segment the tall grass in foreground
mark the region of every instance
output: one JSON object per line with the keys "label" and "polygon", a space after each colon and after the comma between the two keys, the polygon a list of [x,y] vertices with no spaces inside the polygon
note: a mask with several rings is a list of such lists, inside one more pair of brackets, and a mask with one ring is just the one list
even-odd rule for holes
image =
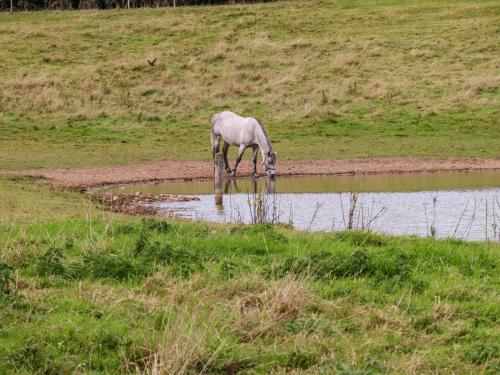
{"label": "tall grass in foreground", "polygon": [[77,369],[96,372],[193,373],[211,373],[307,371],[314,373],[370,371],[376,373],[495,372],[498,367],[498,332],[496,321],[498,306],[497,245],[423,239],[397,239],[357,231],[325,235],[292,232],[279,226],[215,226],[148,219],[128,220],[77,220],[25,226],[2,252],[2,262],[9,267],[8,287],[10,292],[1,298],[2,329],[0,363],[2,371],[18,371],[67,373]]}

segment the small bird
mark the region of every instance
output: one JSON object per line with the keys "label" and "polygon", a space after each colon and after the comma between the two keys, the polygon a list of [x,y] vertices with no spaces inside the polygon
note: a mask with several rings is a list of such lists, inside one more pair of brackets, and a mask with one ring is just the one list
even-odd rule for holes
{"label": "small bird", "polygon": [[147,62],[152,66],[155,66],[155,64],[157,60],[157,58],[154,58],[151,62],[148,58]]}

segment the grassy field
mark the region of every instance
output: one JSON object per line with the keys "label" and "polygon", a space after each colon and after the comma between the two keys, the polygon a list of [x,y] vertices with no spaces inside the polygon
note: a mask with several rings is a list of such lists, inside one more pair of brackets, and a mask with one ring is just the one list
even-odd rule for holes
{"label": "grassy field", "polygon": [[[396,374],[497,374],[500,370],[499,244],[376,235],[368,232],[298,233],[285,226],[247,226],[192,223],[173,219],[133,218],[103,210],[80,193],[53,188],[36,178],[0,176],[0,374],[112,374],[135,373],[158,374],[328,374],[351,375]],[[200,160],[210,158],[208,115],[226,108],[263,119],[282,159],[366,156],[499,156],[499,2],[489,1],[316,1],[284,1],[279,3],[224,7],[0,14],[0,169],[68,167],[138,163],[153,160]],[[146,62],[157,57],[154,68]]]}
{"label": "grassy field", "polygon": [[[209,159],[209,114],[225,109],[260,118],[267,127],[281,158],[296,159],[361,156],[500,156],[498,27],[500,8],[498,1],[382,1],[291,1],[243,6],[97,11],[3,13],[0,19],[0,168],[47,167],[69,167],[136,163],[149,160],[186,159]],[[146,61],[157,58],[154,68]]]}
{"label": "grassy field", "polygon": [[144,218],[133,219],[101,211],[77,193],[48,189],[35,180],[24,178],[0,178],[0,244],[0,373],[40,373],[49,374],[84,373],[238,373],[383,374],[495,374],[500,368],[498,245],[491,243],[466,243],[462,241],[388,237],[359,232],[328,234],[299,233],[282,226],[223,226]]}

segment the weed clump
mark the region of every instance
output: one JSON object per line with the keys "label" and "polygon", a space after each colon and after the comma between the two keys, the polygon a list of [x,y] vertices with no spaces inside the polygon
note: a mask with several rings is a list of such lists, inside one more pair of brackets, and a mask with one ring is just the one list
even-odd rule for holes
{"label": "weed clump", "polygon": [[139,237],[134,246],[133,252],[136,259],[141,261],[145,266],[149,266],[150,271],[154,269],[156,265],[168,265],[173,276],[186,277],[194,273],[203,270],[205,261],[203,253],[192,251],[194,250],[177,247],[174,247],[168,243],[157,241],[151,242],[148,238],[147,232],[143,230],[139,233]]}
{"label": "weed clump", "polygon": [[0,262],[0,295],[5,295],[10,293],[11,292],[11,288],[14,281],[12,275],[12,273],[13,269],[7,264],[1,261]]}
{"label": "weed clump", "polygon": [[149,269],[144,265],[139,264],[116,254],[103,254],[89,253],[84,257],[83,264],[82,263],[77,272],[80,277],[89,276],[95,278],[106,278],[120,280],[127,279],[136,276],[145,276],[149,273]]}
{"label": "weed clump", "polygon": [[288,274],[299,275],[308,275],[318,279],[331,279],[337,277],[341,278],[367,275],[373,273],[372,260],[369,254],[363,250],[357,250],[350,255],[335,256],[331,253],[325,251],[309,254],[306,256],[291,256],[284,259],[274,272],[274,276],[283,277]]}
{"label": "weed clump", "polygon": [[387,239],[382,236],[372,232],[366,231],[343,231],[333,234],[334,238],[344,241],[349,242],[356,246],[363,246],[382,247],[387,245]]}
{"label": "weed clump", "polygon": [[350,365],[342,362],[338,363],[335,367],[336,371],[335,373],[339,375],[374,375],[381,374],[384,372],[378,362],[372,358],[368,358],[364,360],[364,361],[360,369],[358,370],[353,369]]}
{"label": "weed clump", "polygon": [[235,226],[230,229],[230,233],[234,235],[256,235],[263,236],[267,240],[271,241],[284,242],[288,242],[288,238],[283,234],[277,231],[277,225],[267,224],[252,224],[254,225]]}
{"label": "weed clump", "polygon": [[267,276],[283,277],[288,274],[299,275],[308,275],[317,279],[349,278],[364,277],[376,277],[379,279],[389,279],[397,277],[403,280],[408,279],[412,272],[413,258],[403,253],[397,253],[391,256],[381,254],[375,255],[363,249],[359,249],[349,254],[341,254],[337,255],[330,252],[324,251],[309,254],[305,256],[290,256],[285,258],[277,268],[267,268]]}
{"label": "weed clump", "polygon": [[144,245],[135,247],[135,255],[142,258],[147,261],[155,263],[164,264],[177,257],[174,248],[168,243],[162,243],[158,241],[153,242],[155,243],[147,243]]}
{"label": "weed clump", "polygon": [[226,280],[231,279],[236,276],[236,275],[241,268],[240,264],[232,260],[228,259],[227,260],[223,260],[219,268],[219,273],[222,278]]}
{"label": "weed clump", "polygon": [[168,222],[164,220],[158,220],[151,218],[143,218],[141,222],[143,228],[147,230],[154,230],[160,233],[167,233],[172,229],[172,225]]}
{"label": "weed clump", "polygon": [[47,250],[42,256],[37,259],[36,264],[36,273],[40,276],[60,276],[62,277],[67,275],[66,268],[64,264],[64,259],[63,254],[61,249],[53,247]]}
{"label": "weed clump", "polygon": [[80,261],[65,265],[64,261],[64,257],[61,250],[56,248],[50,249],[36,261],[35,271],[38,276],[58,276],[67,279],[82,279],[89,278],[122,280],[138,276],[146,276],[149,272],[147,266],[140,264],[129,259],[124,258],[124,256],[111,253],[104,254],[90,253],[85,254]]}
{"label": "weed clump", "polygon": [[157,244],[156,248],[153,244],[151,252],[155,252],[161,254],[161,259],[165,261],[170,267],[170,271],[173,276],[182,277],[187,277],[195,273],[203,270],[205,262],[203,254],[198,253],[185,249],[179,248],[175,248],[167,244]]}
{"label": "weed clump", "polygon": [[418,331],[422,331],[428,334],[439,333],[441,332],[441,329],[433,317],[429,316],[425,316],[418,319],[415,319],[412,324],[413,328]]}
{"label": "weed clump", "polygon": [[464,356],[466,360],[473,364],[480,365],[486,363],[487,361],[494,360],[499,361],[500,353],[500,345],[493,343],[481,343],[473,346],[467,351]]}
{"label": "weed clump", "polygon": [[120,235],[128,235],[137,231],[138,230],[138,226],[134,224],[126,223],[125,224],[121,224],[117,226],[116,233]]}
{"label": "weed clump", "polygon": [[300,369],[305,370],[312,367],[316,365],[319,361],[318,355],[315,353],[311,353],[300,351],[293,351],[288,354],[285,363],[285,367],[293,369]]}
{"label": "weed clump", "polygon": [[297,319],[290,322],[285,325],[285,329],[287,333],[292,334],[297,334],[301,332],[305,332],[309,335],[320,333],[331,335],[334,333],[333,327],[331,321],[324,319],[310,318],[305,319]]}

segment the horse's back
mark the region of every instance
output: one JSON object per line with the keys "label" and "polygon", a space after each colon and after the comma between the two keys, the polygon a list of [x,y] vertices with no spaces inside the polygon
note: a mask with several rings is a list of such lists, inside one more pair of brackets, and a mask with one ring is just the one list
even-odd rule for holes
{"label": "horse's back", "polygon": [[224,111],[222,112],[217,114],[212,117],[218,120],[230,123],[232,122],[237,124],[245,122],[245,120],[250,119],[237,115],[236,113],[229,111]]}
{"label": "horse's back", "polygon": [[242,117],[230,111],[225,111],[212,116],[212,131],[217,134],[222,136],[223,139],[230,144],[237,145],[245,144],[249,145],[253,144],[255,137],[255,128],[256,120],[251,117]]}
{"label": "horse's back", "polygon": [[220,113],[213,115],[211,119],[212,123],[212,127],[219,124],[219,127],[241,128],[245,128],[254,127],[257,120],[252,117],[242,117],[233,112],[225,111]]}

